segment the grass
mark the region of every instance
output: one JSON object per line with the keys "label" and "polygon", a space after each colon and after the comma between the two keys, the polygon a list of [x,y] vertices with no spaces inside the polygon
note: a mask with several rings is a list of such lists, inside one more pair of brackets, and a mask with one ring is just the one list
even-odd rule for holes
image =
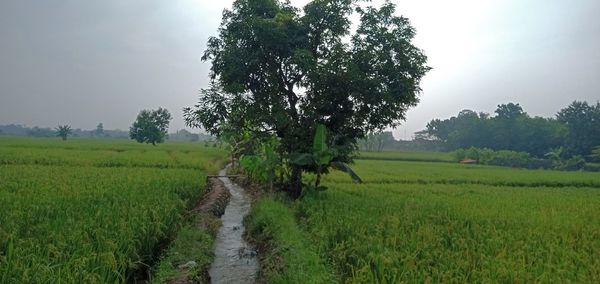
{"label": "grass", "polygon": [[[600,283],[600,177],[598,173],[525,170],[500,167],[455,164],[447,163],[376,160],[359,160],[353,167],[366,183],[356,185],[344,174],[335,172],[325,177],[324,182],[330,189],[324,193],[310,194],[293,204],[279,203],[292,211],[299,228],[298,237],[306,238],[337,283],[403,283],[425,282],[436,283],[505,282]],[[280,218],[276,213],[271,221],[263,226],[268,228]],[[286,256],[278,262],[287,263]]]}
{"label": "grass", "polygon": [[206,148],[197,144],[166,144],[155,147],[123,141],[70,140],[66,142],[46,139],[2,138],[0,142],[0,233],[0,283],[110,283],[131,281],[140,270],[144,270],[154,261],[160,247],[175,235],[184,222],[183,214],[197,199],[202,192],[205,174],[214,172],[222,166],[225,152],[216,148]]}
{"label": "grass", "polygon": [[196,264],[188,268],[187,279],[199,283],[203,283],[208,282],[207,275],[204,274],[205,270],[204,268],[209,267],[212,262],[213,256],[213,246],[216,232],[211,232],[201,227],[194,224],[199,222],[197,219],[195,222],[188,224],[181,228],[177,236],[171,244],[167,252],[161,259],[156,267],[156,271],[151,279],[151,283],[167,283],[171,280],[181,277],[181,271],[178,267],[181,265],[185,265],[192,261]]}
{"label": "grass", "polygon": [[333,276],[327,269],[315,249],[297,225],[292,211],[283,204],[271,198],[260,200],[255,206],[247,219],[248,233],[256,243],[263,244],[258,253],[262,256],[261,279],[268,283],[331,283]]}

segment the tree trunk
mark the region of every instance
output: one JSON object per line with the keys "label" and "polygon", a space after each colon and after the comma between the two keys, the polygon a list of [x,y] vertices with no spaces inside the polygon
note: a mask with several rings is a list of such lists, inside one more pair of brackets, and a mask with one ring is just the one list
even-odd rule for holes
{"label": "tree trunk", "polygon": [[321,173],[318,173],[316,179],[315,184],[315,188],[318,188],[320,184],[321,177]]}
{"label": "tree trunk", "polygon": [[292,166],[289,183],[288,193],[291,198],[295,199],[299,198],[302,192],[302,171],[299,167],[293,166]]}
{"label": "tree trunk", "polygon": [[318,167],[315,183],[315,189],[320,185],[321,177],[321,166],[318,166]]}

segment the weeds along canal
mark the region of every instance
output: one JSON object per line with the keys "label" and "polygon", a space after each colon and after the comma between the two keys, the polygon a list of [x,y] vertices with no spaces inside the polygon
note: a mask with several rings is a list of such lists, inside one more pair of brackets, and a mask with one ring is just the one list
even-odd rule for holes
{"label": "weeds along canal", "polygon": [[226,168],[219,172],[220,179],[230,193],[231,197],[223,215],[221,216],[222,224],[217,234],[214,251],[215,258],[209,269],[209,274],[211,279],[211,283],[254,283],[259,267],[258,259],[254,248],[243,239],[243,234],[245,230],[243,223],[243,219],[249,212],[251,208],[251,199],[244,189],[231,181],[226,175]]}

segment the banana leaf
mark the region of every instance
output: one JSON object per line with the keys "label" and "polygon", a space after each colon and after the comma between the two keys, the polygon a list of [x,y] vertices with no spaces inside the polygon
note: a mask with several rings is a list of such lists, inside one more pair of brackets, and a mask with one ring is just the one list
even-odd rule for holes
{"label": "banana leaf", "polygon": [[343,162],[332,162],[331,165],[334,169],[342,171],[346,173],[351,177],[353,181],[358,183],[362,183],[362,179],[354,172],[354,170],[349,167],[350,166]]}

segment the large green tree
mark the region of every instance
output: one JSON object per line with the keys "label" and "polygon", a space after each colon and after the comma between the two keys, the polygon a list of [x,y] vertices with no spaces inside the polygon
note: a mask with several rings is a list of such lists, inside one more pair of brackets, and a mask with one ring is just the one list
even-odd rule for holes
{"label": "large green tree", "polygon": [[157,110],[142,110],[137,116],[136,120],[130,128],[130,138],[135,140],[140,143],[150,143],[154,145],[164,142],[168,129],[169,123],[172,118],[168,110],[159,107]]}
{"label": "large green tree", "polygon": [[[274,134],[280,141],[280,152],[284,157],[297,152],[310,153],[317,124],[324,124],[330,134],[327,143],[337,151],[333,161],[349,162],[358,140],[368,134],[401,124],[409,107],[417,105],[421,79],[430,68],[426,66],[426,55],[411,42],[416,32],[407,18],[395,15],[395,5],[387,1],[381,8],[368,7],[355,0],[314,0],[301,9],[291,6],[288,1],[266,0],[236,0],[230,10],[225,10],[218,36],[210,38],[203,59],[212,63],[211,71],[212,87],[202,92],[197,106],[184,111],[188,125],[204,127],[210,133],[218,136],[223,125],[245,128],[257,137]],[[299,195],[302,171],[315,171],[314,167],[291,164],[288,189],[292,195]],[[356,30],[351,29],[351,14],[356,14],[359,20]]]}

